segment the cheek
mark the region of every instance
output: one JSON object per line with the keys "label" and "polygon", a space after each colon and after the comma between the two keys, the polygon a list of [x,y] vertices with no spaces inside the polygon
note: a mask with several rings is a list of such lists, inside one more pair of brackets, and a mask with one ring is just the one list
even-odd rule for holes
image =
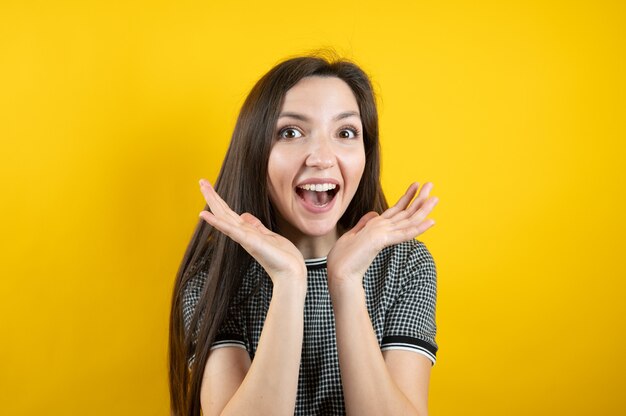
{"label": "cheek", "polygon": [[364,171],[366,162],[364,150],[362,148],[360,152],[353,153],[349,155],[344,161],[345,170],[347,175],[353,183],[353,185],[357,185],[360,181]]}
{"label": "cheek", "polygon": [[275,176],[272,175],[268,169],[267,185],[268,189],[268,197],[271,205],[277,208],[281,206],[281,202],[282,198],[279,196],[281,195],[279,185],[276,180]]}
{"label": "cheek", "polygon": [[268,163],[267,182],[268,192],[270,200],[273,204],[276,204],[277,189],[276,188],[278,185],[277,175],[280,170],[281,169],[277,169],[276,165],[272,163],[270,158],[270,162]]}
{"label": "cheek", "polygon": [[290,176],[291,172],[290,168],[289,157],[282,152],[275,149],[273,149],[268,160],[268,165],[267,180],[270,196],[274,198],[282,189],[284,193],[285,188],[291,188],[291,180]]}

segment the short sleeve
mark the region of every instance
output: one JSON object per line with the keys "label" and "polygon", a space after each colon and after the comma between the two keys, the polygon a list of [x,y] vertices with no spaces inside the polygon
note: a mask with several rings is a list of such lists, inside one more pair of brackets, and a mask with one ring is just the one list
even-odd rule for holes
{"label": "short sleeve", "polygon": [[396,349],[412,351],[426,356],[435,364],[438,347],[435,341],[436,329],[435,315],[436,305],[436,267],[432,256],[424,244],[416,239],[404,245],[399,246],[401,250],[406,250],[407,259],[402,270],[398,272],[402,275],[402,285],[393,303],[386,313],[381,350],[392,350]]}
{"label": "short sleeve", "polygon": [[[229,346],[234,346],[246,349],[245,334],[240,308],[237,307],[238,300],[235,296],[235,302],[228,307],[227,315],[218,332],[215,340],[210,349]],[[182,304],[185,333],[190,334],[194,314],[201,297],[201,294],[207,279],[207,273],[204,271],[199,271],[193,278],[189,280],[183,292],[183,300]],[[194,350],[196,345],[199,332],[200,325],[204,315],[202,315],[197,324],[193,329],[192,338],[192,343]],[[188,359],[188,365],[191,367],[195,357],[195,352]]]}
{"label": "short sleeve", "polygon": [[[200,298],[203,287],[206,281],[207,275],[205,271],[200,271],[191,278],[187,283],[183,291],[182,308],[183,321],[185,333],[188,337],[191,330],[192,321],[198,303]],[[196,344],[199,331],[199,323],[193,328],[192,337],[192,344],[194,351]],[[188,358],[188,366],[191,367],[195,357],[195,352]]]}
{"label": "short sleeve", "polygon": [[245,328],[242,313],[242,306],[237,296],[228,307],[227,315],[219,330],[213,343],[211,349],[226,347],[239,347],[247,350],[247,346],[245,334]]}
{"label": "short sleeve", "polygon": [[[200,271],[191,278],[187,283],[183,291],[182,308],[185,333],[189,334],[192,321],[201,293],[207,278],[206,272]],[[197,338],[198,332],[198,328],[197,325],[194,329],[193,334],[194,343]]]}

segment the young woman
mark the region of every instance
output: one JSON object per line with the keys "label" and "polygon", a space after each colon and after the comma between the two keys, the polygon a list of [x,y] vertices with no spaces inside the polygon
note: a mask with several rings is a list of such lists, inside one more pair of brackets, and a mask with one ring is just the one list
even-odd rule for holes
{"label": "young woman", "polygon": [[428,216],[438,200],[429,196],[433,183],[413,184],[392,208],[388,208],[379,180],[379,149],[377,112],[371,83],[359,66],[344,60],[331,61],[318,57],[299,57],[278,64],[256,83],[243,105],[232,136],[231,143],[215,186],[202,179],[199,186],[207,204],[180,266],[173,295],[170,328],[170,386],[173,415],[250,415],[332,415],[336,414],[377,415],[426,415],[430,371],[437,349],[435,334],[436,271],[434,261],[423,243],[414,239],[435,224]]}

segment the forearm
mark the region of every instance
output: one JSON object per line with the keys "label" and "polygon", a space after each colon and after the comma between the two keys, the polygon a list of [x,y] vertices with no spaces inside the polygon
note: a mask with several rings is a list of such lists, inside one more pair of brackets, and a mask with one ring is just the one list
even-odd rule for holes
{"label": "forearm", "polygon": [[272,298],[253,361],[242,383],[223,411],[223,415],[259,414],[286,415],[293,415],[294,411],[297,390],[303,335],[303,309],[306,292],[306,279],[303,287],[300,282],[274,286]]}
{"label": "forearm", "polygon": [[337,343],[340,368],[347,414],[358,415],[418,415],[419,413],[394,382],[389,372],[380,349],[366,306],[365,293],[362,287],[343,287],[331,289],[331,295],[335,316]]}

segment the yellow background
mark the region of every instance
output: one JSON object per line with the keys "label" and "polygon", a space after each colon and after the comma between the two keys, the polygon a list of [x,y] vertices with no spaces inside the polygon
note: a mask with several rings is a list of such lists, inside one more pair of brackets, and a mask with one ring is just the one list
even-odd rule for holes
{"label": "yellow background", "polygon": [[0,306],[0,413],[8,415],[165,415],[168,411],[166,360],[169,305],[173,279],[204,202],[196,182],[201,177],[215,180],[238,110],[250,88],[263,73],[283,58],[327,46],[362,65],[373,78],[380,101],[384,188],[393,202],[411,181],[433,181],[440,202],[433,216],[438,224],[419,239],[426,243],[438,263],[438,362],[432,374],[430,405],[431,415],[617,415],[626,413],[625,267],[626,12],[622,1],[523,1],[407,2],[375,1],[256,2],[128,1],[2,1],[0,8],[1,267]]}

